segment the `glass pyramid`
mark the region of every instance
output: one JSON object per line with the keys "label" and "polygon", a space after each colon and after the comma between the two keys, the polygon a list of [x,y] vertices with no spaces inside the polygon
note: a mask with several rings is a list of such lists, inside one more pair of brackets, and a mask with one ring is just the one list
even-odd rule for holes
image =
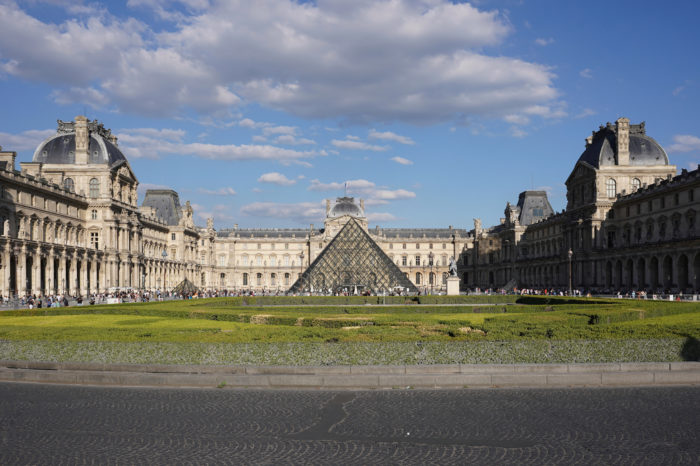
{"label": "glass pyramid", "polygon": [[347,223],[293,285],[289,291],[294,292],[310,291],[315,292],[326,292],[347,291],[354,294],[356,287],[358,292],[371,291],[376,293],[398,291],[418,292],[418,290],[398,267],[357,223],[353,218]]}

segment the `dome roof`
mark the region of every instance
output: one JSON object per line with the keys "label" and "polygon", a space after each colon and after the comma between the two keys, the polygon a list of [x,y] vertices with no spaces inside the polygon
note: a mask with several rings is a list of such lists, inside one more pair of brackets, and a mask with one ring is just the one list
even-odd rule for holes
{"label": "dome roof", "polygon": [[[629,166],[648,166],[669,165],[669,159],[664,149],[652,138],[646,135],[644,123],[637,125],[630,125],[629,138]],[[615,126],[609,125],[605,127],[601,127],[599,131],[594,133],[585,150],[578,160],[583,161],[596,168],[618,164],[617,155],[617,130]]]}
{"label": "dome roof", "polygon": [[[72,124],[59,121],[59,128],[56,134],[43,141],[35,151],[32,161],[47,164],[74,164],[75,160],[76,134]],[[111,139],[111,132],[93,122],[89,125],[88,164],[105,164],[112,166],[127,159]]]}
{"label": "dome roof", "polygon": [[344,215],[348,215],[354,217],[364,217],[364,213],[360,206],[354,203],[354,197],[342,197],[337,199],[335,205],[333,206],[328,215],[330,217],[339,217]]}

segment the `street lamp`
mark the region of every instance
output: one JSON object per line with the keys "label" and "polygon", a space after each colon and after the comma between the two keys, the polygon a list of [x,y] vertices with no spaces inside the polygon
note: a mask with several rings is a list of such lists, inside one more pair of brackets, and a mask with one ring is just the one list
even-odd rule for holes
{"label": "street lamp", "polygon": [[569,248],[567,255],[568,253],[569,271],[569,296],[572,296],[572,261],[573,251]]}

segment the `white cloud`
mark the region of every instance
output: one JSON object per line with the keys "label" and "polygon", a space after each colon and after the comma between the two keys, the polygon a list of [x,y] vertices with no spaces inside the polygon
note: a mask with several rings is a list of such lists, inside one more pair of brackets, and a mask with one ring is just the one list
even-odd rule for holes
{"label": "white cloud", "polygon": [[504,118],[505,121],[512,124],[519,125],[525,125],[529,123],[530,119],[527,117],[523,115],[518,115],[513,114],[509,115],[506,115]]}
{"label": "white cloud", "polygon": [[369,144],[360,141],[348,139],[342,140],[333,139],[330,143],[334,146],[342,149],[357,150],[381,151],[385,151],[389,149],[387,146],[381,146]]}
{"label": "white cloud", "polygon": [[325,208],[321,203],[315,202],[287,203],[255,202],[242,207],[240,211],[242,215],[250,216],[265,217],[280,219],[290,219],[302,223],[307,223],[321,221],[325,216]]}
{"label": "white cloud", "polygon": [[578,119],[583,118],[594,115],[597,113],[595,110],[588,108],[584,108],[581,112],[574,117]]}
{"label": "white cloud", "polygon": [[344,192],[347,186],[348,195],[355,195],[365,197],[367,205],[378,205],[385,204],[390,201],[416,198],[416,193],[403,189],[398,189],[392,190],[385,187],[379,187],[373,182],[364,179],[348,180],[344,182],[337,182],[323,183],[316,179],[312,179],[308,190],[325,192],[332,191]]}
{"label": "white cloud", "polygon": [[51,95],[56,103],[63,105],[67,105],[77,103],[87,105],[94,109],[103,108],[109,104],[109,99],[104,92],[98,90],[92,87],[70,87],[72,88],[53,91]]}
{"label": "white cloud", "polygon": [[509,131],[511,135],[512,136],[516,138],[521,138],[525,137],[528,133],[524,130],[522,128],[516,127],[510,127]]}
{"label": "white cloud", "polygon": [[593,77],[592,75],[592,71],[590,68],[586,68],[582,70],[579,73],[580,76],[587,79],[591,79]]}
{"label": "white cloud", "polygon": [[195,217],[204,220],[210,218],[214,219],[215,223],[225,224],[233,222],[234,218],[230,211],[232,207],[228,204],[217,204],[210,207],[212,208],[207,208],[198,204],[192,204]]}
{"label": "white cloud", "polygon": [[205,143],[189,143],[183,142],[185,134],[183,130],[166,129],[138,128],[120,130],[117,134],[119,139],[120,147],[127,157],[156,159],[166,155],[184,155],[223,160],[269,160],[287,163],[316,156],[314,151],[299,151],[267,145],[241,145],[225,144],[221,145]]}
{"label": "white cloud", "polygon": [[315,145],[316,143],[315,141],[307,138],[298,138],[293,135],[284,134],[279,136],[275,139],[275,144],[288,145]]}
{"label": "white cloud", "polygon": [[691,135],[674,135],[672,139],[673,139],[673,143],[668,148],[668,152],[683,152],[700,151],[700,137],[695,136]]}
{"label": "white cloud", "polygon": [[396,157],[392,157],[391,160],[399,164],[404,165],[412,165],[413,163],[414,162],[410,160],[399,156],[394,156]]}
{"label": "white cloud", "polygon": [[130,7],[149,8],[169,25],[155,29],[136,19],[121,19],[107,11],[83,10],[83,18],[54,23],[33,17],[14,3],[0,4],[0,72],[57,86],[55,98],[67,102],[82,96],[75,89],[91,87],[95,98],[83,94],[83,100],[97,106],[111,104],[118,110],[148,115],[179,115],[185,108],[212,115],[244,103],[259,104],[309,118],[338,118],[348,121],[396,121],[430,123],[470,116],[491,118],[520,113],[531,105],[546,105],[559,94],[553,86],[554,76],[549,67],[506,56],[488,56],[485,47],[501,45],[512,29],[506,16],[496,11],[481,11],[470,4],[439,0],[420,1],[410,0],[297,2],[290,0],[274,0],[210,2],[180,1],[178,9],[166,0],[129,0]]}
{"label": "white cloud", "polygon": [[546,46],[551,44],[554,43],[554,39],[552,38],[539,38],[535,39],[535,41],[536,44],[542,46]]}
{"label": "white cloud", "polygon": [[50,129],[43,130],[27,130],[17,134],[15,134],[0,132],[0,146],[2,146],[3,150],[12,151],[35,150],[43,140],[55,134],[57,131]]}
{"label": "white cloud", "polygon": [[405,136],[403,136],[388,131],[386,132],[379,132],[374,129],[370,129],[369,138],[372,139],[388,140],[397,142],[403,144],[408,145],[412,145],[416,143],[410,138]]}
{"label": "white cloud", "polygon": [[199,188],[199,192],[205,194],[211,195],[228,196],[232,196],[237,194],[233,188],[229,187],[224,187],[214,190],[203,188]]}
{"label": "white cloud", "polygon": [[281,186],[290,186],[296,184],[296,180],[289,179],[284,175],[280,173],[276,172],[269,172],[271,173],[266,173],[260,176],[257,181],[262,183],[266,183],[275,184]]}

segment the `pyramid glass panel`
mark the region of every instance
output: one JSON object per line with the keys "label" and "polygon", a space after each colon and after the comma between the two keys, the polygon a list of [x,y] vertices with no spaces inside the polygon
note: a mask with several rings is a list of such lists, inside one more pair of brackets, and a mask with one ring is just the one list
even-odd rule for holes
{"label": "pyramid glass panel", "polygon": [[377,292],[398,290],[412,292],[418,292],[416,288],[404,274],[362,228],[351,218],[342,229],[292,286],[289,291],[294,292],[310,291],[314,292],[359,291],[368,291]]}

